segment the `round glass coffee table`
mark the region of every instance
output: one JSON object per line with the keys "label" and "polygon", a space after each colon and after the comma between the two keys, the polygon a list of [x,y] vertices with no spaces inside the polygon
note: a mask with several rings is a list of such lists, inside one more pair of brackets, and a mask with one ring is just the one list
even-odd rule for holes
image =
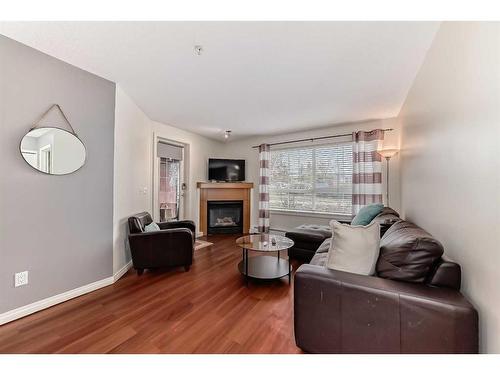
{"label": "round glass coffee table", "polygon": [[[288,275],[289,282],[291,282],[291,265],[289,261],[289,250],[294,244],[293,240],[280,235],[260,234],[254,234],[241,237],[236,240],[236,245],[242,248],[242,260],[238,265],[239,270],[245,277],[245,281],[248,286],[248,278],[263,279],[269,280],[281,278]],[[248,251],[263,253],[277,253],[277,256],[271,255],[260,255],[248,258]],[[287,258],[281,258],[280,252],[287,250]]]}

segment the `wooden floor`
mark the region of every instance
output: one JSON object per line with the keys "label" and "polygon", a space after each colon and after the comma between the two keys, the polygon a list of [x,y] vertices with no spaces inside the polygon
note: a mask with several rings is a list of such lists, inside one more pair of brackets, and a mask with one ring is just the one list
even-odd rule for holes
{"label": "wooden floor", "polygon": [[[193,265],[188,273],[180,269],[146,272],[140,277],[131,270],[115,284],[53,307],[0,327],[0,353],[301,353],[294,343],[293,328],[293,285],[289,285],[287,278],[271,282],[250,281],[248,289],[236,267],[242,256],[241,249],[234,246],[235,236],[210,236],[214,246],[196,251]],[[299,265],[294,262],[294,270]]]}

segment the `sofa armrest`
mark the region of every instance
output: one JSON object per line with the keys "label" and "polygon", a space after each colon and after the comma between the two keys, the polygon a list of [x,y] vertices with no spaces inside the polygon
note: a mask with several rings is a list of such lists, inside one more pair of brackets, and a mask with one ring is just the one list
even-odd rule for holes
{"label": "sofa armrest", "polygon": [[476,353],[478,349],[478,322],[477,313],[473,306],[457,291],[445,288],[435,288],[420,284],[408,283],[332,270],[323,267],[311,265],[302,265],[295,274],[294,295],[294,319],[295,339],[298,346],[307,352],[318,353]]}
{"label": "sofa armrest", "polygon": [[157,223],[161,230],[170,229],[182,228],[186,228],[192,231],[193,235],[193,244],[196,238],[196,226],[194,222],[195,221],[187,220],[177,220],[179,221],[163,222]]}
{"label": "sofa armrest", "polygon": [[186,228],[192,231],[195,236],[196,236],[196,226],[194,222],[195,221],[187,220],[177,220],[179,221],[161,222],[157,223],[160,228],[160,229],[164,230],[165,229]]}
{"label": "sofa armrest", "polygon": [[144,268],[157,267],[192,264],[194,235],[188,228],[178,228],[176,229],[168,229],[152,232],[148,232],[129,234],[129,241],[133,263],[135,268]]}
{"label": "sofa armrest", "polygon": [[431,273],[427,278],[426,283],[432,286],[452,288],[460,291],[461,283],[461,269],[460,265],[443,256],[434,267],[433,271]]}

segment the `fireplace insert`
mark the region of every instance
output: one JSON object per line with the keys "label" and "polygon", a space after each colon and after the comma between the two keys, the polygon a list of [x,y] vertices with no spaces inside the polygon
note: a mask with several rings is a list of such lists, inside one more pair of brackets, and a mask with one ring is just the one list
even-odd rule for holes
{"label": "fireplace insert", "polygon": [[243,201],[207,201],[207,228],[208,234],[236,234],[243,233]]}

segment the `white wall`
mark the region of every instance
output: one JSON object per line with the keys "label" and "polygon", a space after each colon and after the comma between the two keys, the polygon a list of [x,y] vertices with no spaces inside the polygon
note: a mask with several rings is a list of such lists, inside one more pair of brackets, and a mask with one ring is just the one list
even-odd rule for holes
{"label": "white wall", "polygon": [[196,182],[207,180],[207,160],[222,144],[199,135],[167,125],[150,120],[118,84],[116,92],[114,180],[113,253],[113,268],[115,273],[130,261],[130,251],[128,247],[128,237],[127,220],[129,216],[143,211],[147,211],[153,214],[153,153],[154,135],[184,144],[185,148],[187,185],[184,202],[184,217],[199,223],[199,204],[196,186]]}
{"label": "white wall", "polygon": [[444,22],[441,27],[410,91],[400,115],[402,126],[402,174],[401,179],[403,212],[408,220],[413,221],[431,233],[444,244],[446,254],[461,264],[463,273],[463,292],[474,304],[479,311],[480,327],[480,348],[482,352],[500,353],[500,274],[498,268],[500,264],[500,149],[497,144],[500,139],[500,23],[486,23]]}
{"label": "white wall", "polygon": [[[267,136],[247,138],[240,141],[229,142],[216,153],[210,156],[217,157],[240,158],[246,160],[246,173],[247,181],[253,182],[255,187],[252,196],[252,204],[251,221],[252,225],[257,225],[258,219],[258,184],[259,180],[258,151],[251,147],[254,145],[314,137],[329,135],[349,133],[358,130],[370,130],[378,128],[394,128],[393,132],[386,132],[384,144],[384,148],[399,148],[400,137],[399,124],[398,119],[384,119],[337,125],[309,131],[283,134],[272,136]],[[301,224],[308,223],[315,223],[327,225],[332,217],[321,215],[308,216],[293,214],[271,213],[271,229],[284,230],[291,229]],[[399,210],[400,205],[399,162],[399,156],[397,155],[391,159],[390,182],[390,204],[394,209]],[[337,139],[348,141],[352,138],[346,136],[345,139]],[[384,178],[384,192],[385,190],[385,176]],[[384,160],[384,174],[385,172],[385,162]]]}
{"label": "white wall", "polygon": [[115,117],[114,183],[113,226],[113,269],[115,273],[130,261],[130,252],[128,246],[127,220],[129,216],[144,211],[151,211],[152,204],[151,193],[151,160],[152,156],[151,149],[152,144],[151,121],[135,104],[126,94],[118,84],[116,90]]}

